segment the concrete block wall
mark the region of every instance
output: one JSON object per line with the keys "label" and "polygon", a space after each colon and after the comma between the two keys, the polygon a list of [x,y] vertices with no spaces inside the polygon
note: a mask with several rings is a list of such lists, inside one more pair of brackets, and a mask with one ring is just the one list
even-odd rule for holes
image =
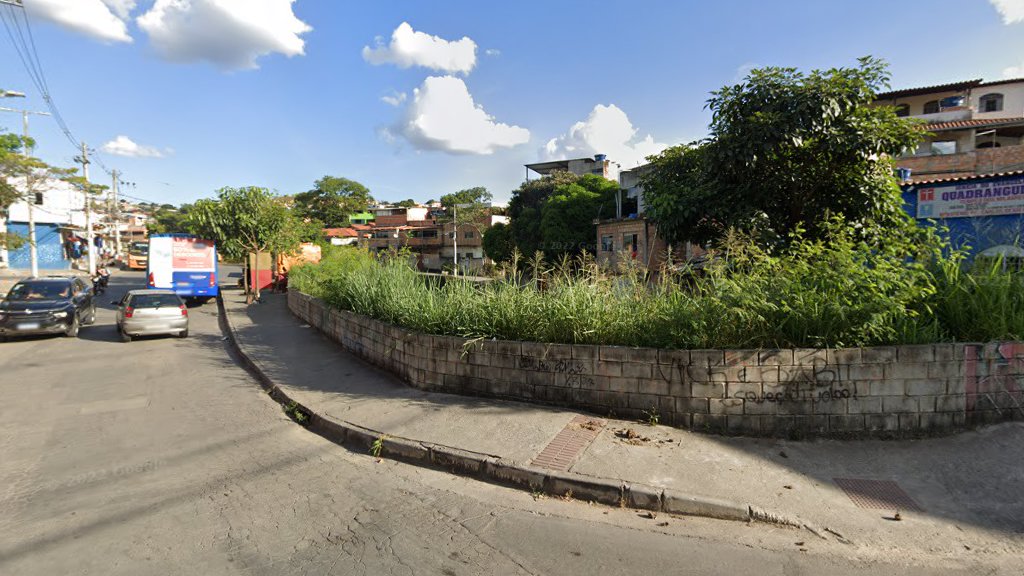
{"label": "concrete block wall", "polygon": [[678,350],[489,340],[479,341],[419,333],[350,312],[332,309],[320,300],[292,290],[287,298],[292,312],[359,357],[395,373],[419,389],[560,405],[624,419],[643,418],[656,412],[661,423],[699,431],[760,436],[894,436],[948,433],[969,425],[1024,418],[1024,342],[970,343],[836,349],[724,350]]}

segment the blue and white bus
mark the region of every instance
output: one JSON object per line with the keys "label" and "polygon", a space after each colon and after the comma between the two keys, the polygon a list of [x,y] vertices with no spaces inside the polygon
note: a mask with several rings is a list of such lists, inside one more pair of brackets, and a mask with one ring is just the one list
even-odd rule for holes
{"label": "blue and white bus", "polygon": [[218,296],[218,281],[216,248],[213,241],[205,240],[186,234],[154,234],[149,237],[149,250],[147,276],[147,285],[151,288],[172,290],[180,296],[190,298],[206,298]]}

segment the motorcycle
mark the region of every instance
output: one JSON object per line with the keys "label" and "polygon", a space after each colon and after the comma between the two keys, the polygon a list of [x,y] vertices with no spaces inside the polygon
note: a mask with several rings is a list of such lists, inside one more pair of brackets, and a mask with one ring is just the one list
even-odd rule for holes
{"label": "motorcycle", "polygon": [[93,290],[95,294],[103,294],[106,290],[108,286],[109,282],[109,275],[98,275],[92,278],[93,284]]}

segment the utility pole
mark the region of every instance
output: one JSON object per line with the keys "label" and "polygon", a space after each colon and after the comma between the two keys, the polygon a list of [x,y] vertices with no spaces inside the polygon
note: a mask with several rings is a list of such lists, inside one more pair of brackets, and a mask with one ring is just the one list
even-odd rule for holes
{"label": "utility pole", "polygon": [[[35,198],[34,194],[30,197],[26,195],[24,199],[27,207],[29,234],[29,245],[31,276],[35,277],[39,275],[37,246],[36,243],[36,233],[34,215]],[[26,158],[30,157],[32,153],[32,149],[29,143],[29,115],[34,114],[44,116],[49,116],[49,113],[0,107],[0,111],[15,112],[22,114],[23,120],[23,139],[24,137],[23,151]],[[4,91],[4,96],[12,96],[24,97],[23,93]],[[25,184],[27,190],[30,188],[27,176]]]}
{"label": "utility pole", "polygon": [[112,172],[112,180],[111,195],[113,204],[110,210],[110,216],[113,220],[115,244],[115,258],[120,258],[121,250],[120,223],[120,214],[118,197],[119,173],[115,168]]}
{"label": "utility pole", "polygon": [[82,155],[79,159],[83,169],[83,176],[85,181],[84,194],[85,198],[86,238],[88,269],[90,276],[95,275],[96,269],[96,261],[95,248],[93,237],[94,235],[91,216],[91,201],[89,188],[90,184],[89,182],[88,167],[89,163],[88,156],[88,149],[84,140],[81,144]]}

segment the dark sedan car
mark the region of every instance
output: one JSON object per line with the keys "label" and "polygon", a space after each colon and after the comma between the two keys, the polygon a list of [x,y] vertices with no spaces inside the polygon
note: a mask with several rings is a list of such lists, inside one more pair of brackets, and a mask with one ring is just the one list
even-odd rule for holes
{"label": "dark sedan car", "polygon": [[12,336],[39,334],[63,334],[69,337],[77,337],[81,325],[94,323],[96,316],[96,303],[90,286],[79,277],[60,277],[28,278],[14,285],[0,304],[0,338],[5,339]]}

